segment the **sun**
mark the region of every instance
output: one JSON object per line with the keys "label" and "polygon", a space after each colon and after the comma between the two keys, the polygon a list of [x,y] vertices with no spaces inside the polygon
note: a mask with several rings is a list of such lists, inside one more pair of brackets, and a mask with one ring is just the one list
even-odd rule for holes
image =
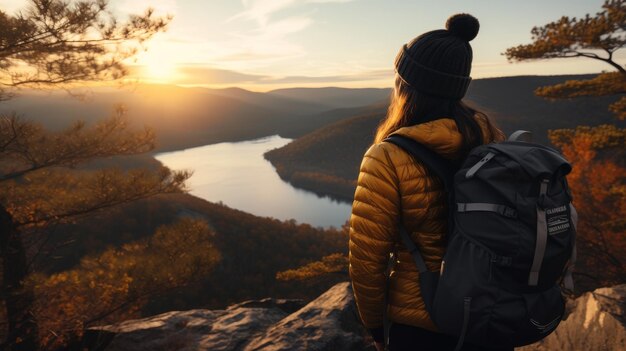
{"label": "sun", "polygon": [[141,79],[147,81],[147,82],[163,84],[176,82],[179,73],[176,64],[167,59],[167,57],[159,57],[156,55],[151,55],[143,58],[140,63],[142,67],[141,72]]}

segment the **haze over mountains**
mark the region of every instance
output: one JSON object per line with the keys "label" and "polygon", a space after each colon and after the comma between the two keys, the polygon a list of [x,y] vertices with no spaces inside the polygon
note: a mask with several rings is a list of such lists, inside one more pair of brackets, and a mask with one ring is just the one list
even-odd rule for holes
{"label": "haze over mountains", "polygon": [[[262,93],[237,88],[215,89],[139,84],[121,89],[94,87],[84,102],[63,92],[44,93],[33,91],[24,91],[16,98],[0,104],[0,113],[18,111],[24,118],[38,121],[48,128],[59,130],[80,118],[90,123],[112,114],[116,105],[124,105],[129,119],[136,126],[148,125],[157,133],[157,151],[175,150],[221,142],[248,140],[276,134],[297,140],[280,149],[266,154],[282,178],[301,188],[315,191],[319,195],[328,195],[350,202],[361,157],[371,142],[375,128],[385,114],[392,89],[301,88],[283,89]],[[586,79],[594,75],[574,75],[570,76],[527,76],[479,79],[472,82],[466,100],[471,105],[487,113],[507,134],[517,129],[524,129],[532,131],[537,142],[547,143],[547,130],[616,122],[607,107],[616,97],[593,97],[559,100],[549,100],[535,96],[533,91],[540,86],[551,85],[571,79]]]}
{"label": "haze over mountains", "polygon": [[[265,157],[272,162],[281,177],[295,186],[351,203],[362,155],[372,142],[375,130],[385,111],[379,106],[371,106],[367,109],[356,111],[354,117],[330,124],[306,135],[281,148],[268,152]],[[618,97],[592,97],[563,100],[549,100],[537,97],[533,92],[537,87],[555,84],[571,79],[589,78],[591,76],[525,76],[476,80],[472,83],[466,101],[471,105],[488,114],[507,135],[518,129],[524,129],[533,132],[534,141],[548,144],[547,131],[551,129],[573,128],[579,125],[597,125],[605,123],[615,123],[615,118],[607,109],[608,105],[615,101]]]}
{"label": "haze over mountains", "polygon": [[[278,134],[284,137],[296,138],[337,121],[365,114],[377,114],[382,118],[389,100],[390,89],[304,88],[283,89],[262,93],[236,88],[221,89],[191,88],[163,85],[144,85],[138,84],[120,89],[93,87],[84,102],[61,91],[46,93],[31,91],[23,91],[15,98],[0,104],[0,113],[18,111],[24,118],[38,121],[48,128],[59,129],[80,118],[90,123],[112,114],[116,105],[124,105],[130,121],[139,126],[146,125],[155,129],[158,137],[158,151],[173,150],[226,141],[237,141]],[[550,128],[561,128],[581,124],[599,124],[608,122],[612,117],[605,107],[611,98],[585,98],[568,101],[551,101],[533,96],[533,90],[537,87],[584,76],[524,76],[474,80],[466,100],[490,114],[507,132],[521,127],[536,132],[541,141],[545,141],[545,129]]]}
{"label": "haze over mountains", "polygon": [[359,106],[364,101],[382,101],[388,97],[390,89],[351,89],[331,88],[315,89],[304,93],[299,89],[263,93],[253,92],[237,88],[221,89],[190,88],[162,85],[139,85],[122,89],[94,87],[83,102],[63,91],[46,93],[31,91],[23,91],[15,98],[0,104],[0,113],[16,111],[25,118],[41,122],[45,127],[57,130],[66,127],[78,118],[90,123],[112,114],[116,105],[124,105],[129,119],[137,126],[146,125],[154,128],[158,137],[158,150],[173,150],[226,141],[237,141],[277,134],[289,137],[296,137],[339,119],[351,116],[352,111],[332,110]]}
{"label": "haze over mountains", "polygon": [[[139,84],[121,89],[94,87],[83,102],[63,91],[51,92],[23,91],[15,98],[0,104],[0,113],[18,111],[23,118],[35,120],[47,127],[56,130],[66,127],[79,118],[91,123],[111,115],[117,105],[125,105],[129,121],[136,126],[146,125],[153,128],[157,135],[157,151],[175,150],[220,142],[245,140],[278,134],[283,137],[300,139],[268,155],[282,178],[304,188],[349,201],[361,156],[371,142],[375,127],[385,115],[391,89],[301,88],[283,89],[262,93],[237,88],[215,89]],[[473,81],[465,101],[490,115],[507,134],[519,128],[533,131],[536,141],[547,142],[547,130],[614,122],[614,117],[605,107],[616,99],[612,97],[594,97],[552,101],[535,96],[533,92],[537,87],[558,83],[570,79],[589,78],[593,75],[571,76],[528,76],[480,79]]]}

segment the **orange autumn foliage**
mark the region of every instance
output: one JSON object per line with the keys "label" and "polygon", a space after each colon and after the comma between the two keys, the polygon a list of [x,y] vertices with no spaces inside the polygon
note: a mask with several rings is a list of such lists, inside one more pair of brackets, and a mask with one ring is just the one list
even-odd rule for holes
{"label": "orange autumn foliage", "polygon": [[140,310],[145,304],[159,296],[173,290],[182,288],[207,277],[221,256],[213,245],[214,234],[205,221],[193,219],[183,218],[173,224],[159,227],[154,235],[150,238],[126,244],[119,248],[111,248],[98,255],[84,258],[78,267],[48,276],[40,273],[31,274],[27,284],[35,291],[36,299],[33,311],[38,321],[41,349],[61,348],[81,336],[85,329],[92,326],[119,322],[127,319],[141,317]]}
{"label": "orange autumn foliage", "polygon": [[[592,279],[583,283],[583,289],[593,286],[605,286],[624,282],[626,278],[626,264],[623,260],[626,256],[626,171],[619,155],[624,147],[623,138],[620,146],[606,149],[599,141],[606,137],[602,132],[607,130],[601,127],[597,128],[580,128],[575,131],[567,130],[563,133],[550,133],[553,143],[560,147],[565,157],[572,162],[573,170],[567,178],[573,193],[574,202],[579,214],[578,234],[577,241],[579,257],[576,270],[579,279]],[[623,133],[625,129],[615,130]]]}
{"label": "orange autumn foliage", "polygon": [[[565,156],[572,162],[573,170],[568,179],[574,195],[574,204],[578,208],[580,217],[578,243],[580,257],[577,269],[578,278],[587,278],[583,290],[624,282],[626,278],[624,258],[626,254],[626,240],[624,236],[626,224],[626,171],[624,164],[626,130],[615,125],[603,125],[595,127],[579,126],[574,129],[565,129],[548,132],[551,143],[562,149]],[[585,96],[614,96],[618,98],[608,106],[620,121],[626,119],[626,68],[614,60],[614,53],[626,46],[624,31],[626,12],[626,0],[605,0],[600,12],[579,18],[564,16],[555,21],[532,28],[532,43],[508,48],[504,54],[511,61],[523,61],[541,59],[582,57],[598,60],[610,65],[615,71],[602,73],[591,79],[583,80],[570,80],[560,84],[535,89],[535,95],[550,98],[573,98]]]}
{"label": "orange autumn foliage", "polygon": [[324,257],[319,261],[312,262],[301,267],[276,273],[276,279],[284,281],[305,280],[333,273],[337,273],[343,275],[347,274],[348,262],[348,257],[342,253],[336,253]]}

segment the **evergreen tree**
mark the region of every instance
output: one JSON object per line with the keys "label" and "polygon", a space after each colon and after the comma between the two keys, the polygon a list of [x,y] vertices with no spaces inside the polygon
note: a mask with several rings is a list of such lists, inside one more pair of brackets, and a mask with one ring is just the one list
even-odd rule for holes
{"label": "evergreen tree", "polygon": [[622,96],[626,93],[626,68],[614,60],[614,53],[626,45],[626,0],[605,0],[601,11],[594,16],[588,14],[583,18],[571,18],[565,15],[558,20],[539,27],[531,28],[533,43],[515,46],[507,49],[503,54],[511,61],[522,61],[544,59],[584,57],[605,62],[617,71],[602,73],[590,80],[572,80],[552,86],[538,88],[535,92],[537,95],[549,98],[570,98],[582,96],[605,96],[614,95],[623,97],[608,107],[619,119],[626,120],[626,96]]}
{"label": "evergreen tree", "polygon": [[[79,122],[61,132],[48,132],[39,126],[13,115],[0,116],[0,262],[2,266],[2,305],[6,308],[7,332],[2,348],[12,350],[36,350],[41,344],[42,337],[37,319],[35,290],[31,284],[27,284],[35,260],[40,253],[38,244],[48,242],[47,228],[108,208],[158,194],[184,191],[184,182],[190,175],[186,172],[173,172],[165,168],[155,171],[143,170],[123,171],[111,169],[90,172],[69,170],[77,165],[98,158],[147,152],[154,147],[154,134],[151,130],[131,131],[119,109],[113,117],[89,128]],[[0,100],[11,99],[20,87],[39,88],[51,87],[68,89],[75,83],[118,79],[128,73],[122,61],[135,54],[145,40],[166,29],[170,17],[155,17],[150,8],[142,15],[131,15],[127,21],[121,21],[109,12],[107,0],[64,1],[60,0],[30,0],[26,8],[13,14],[0,10]]]}

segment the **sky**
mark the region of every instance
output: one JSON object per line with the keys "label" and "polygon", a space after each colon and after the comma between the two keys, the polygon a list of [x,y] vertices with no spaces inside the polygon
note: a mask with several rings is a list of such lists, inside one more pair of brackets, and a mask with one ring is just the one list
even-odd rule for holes
{"label": "sky", "polygon": [[[520,75],[545,75],[593,73],[612,69],[607,64],[586,58],[545,60],[510,64],[502,54],[508,47],[531,42],[531,27],[545,24],[564,16],[579,17],[600,11],[603,0],[497,0],[207,0],[109,0],[112,11],[122,19],[132,13],[141,13],[148,7],[154,8],[158,14],[169,14],[174,16],[167,32],[157,34],[146,46],[147,50],[128,62],[134,77],[144,82],[220,88],[235,86],[257,91],[266,91],[279,88],[332,86],[353,87],[390,87],[393,83],[393,60],[402,45],[424,32],[444,28],[446,20],[452,14],[463,12],[470,13],[479,19],[481,26],[478,36],[471,43],[474,53],[472,75],[473,79]],[[0,9],[10,13],[21,9],[28,0],[0,0]],[[626,50],[617,51],[616,61],[626,63]]]}

